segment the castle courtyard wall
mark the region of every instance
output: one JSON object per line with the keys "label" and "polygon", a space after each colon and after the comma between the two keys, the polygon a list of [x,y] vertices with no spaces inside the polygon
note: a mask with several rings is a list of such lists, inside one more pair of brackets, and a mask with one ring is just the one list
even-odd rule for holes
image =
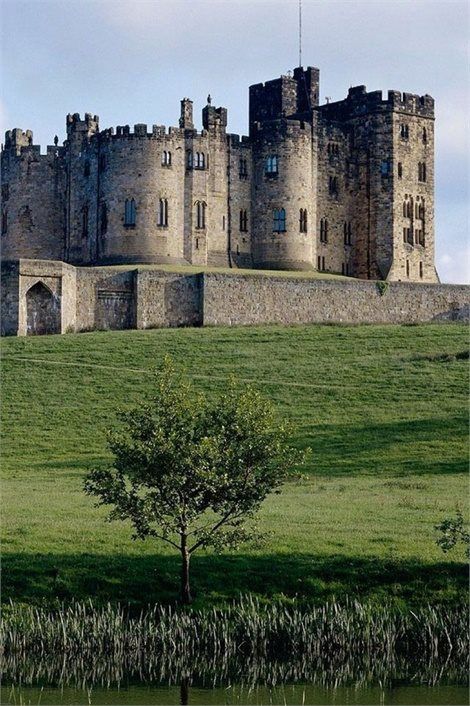
{"label": "castle courtyard wall", "polygon": [[[470,320],[470,287],[465,285],[421,284],[403,282],[385,283],[349,279],[337,280],[279,277],[253,274],[189,273],[170,273],[151,268],[97,268],[75,267],[56,261],[21,260],[2,263],[2,335],[30,335],[36,333],[61,333],[110,329],[138,329],[183,326],[198,326],[280,324],[408,324]],[[41,325],[34,325],[37,318]]]}

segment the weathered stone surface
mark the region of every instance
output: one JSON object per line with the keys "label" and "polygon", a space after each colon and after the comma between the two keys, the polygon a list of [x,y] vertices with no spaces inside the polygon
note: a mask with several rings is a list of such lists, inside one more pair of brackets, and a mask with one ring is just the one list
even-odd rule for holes
{"label": "weathered stone surface", "polygon": [[[391,91],[385,99],[380,91],[367,93],[364,86],[351,88],[345,100],[319,106],[319,69],[299,67],[290,75],[250,87],[250,137],[227,134],[227,110],[207,104],[203,110],[203,131],[194,129],[191,100],[183,99],[179,127],[135,125],[100,130],[98,116],[67,115],[67,138],[63,146],[48,147],[45,156],[34,143],[32,131],[8,130],[2,152],[2,251],[4,259],[32,258],[58,260],[77,265],[185,263],[278,269],[322,269],[365,279],[437,282],[434,259],[434,99]],[[124,294],[100,299],[113,309],[115,322],[135,316]],[[285,210],[285,228],[275,230],[274,211]],[[135,208],[135,223],[125,222],[126,202]],[[301,227],[300,211],[306,212],[306,223]],[[267,170],[269,160],[275,159],[276,169]],[[328,223],[327,235],[323,238],[321,224]],[[161,215],[160,202],[165,203],[165,218]],[[95,313],[105,326],[103,315]]]}
{"label": "weathered stone surface", "polygon": [[2,335],[27,335],[108,329],[172,327],[180,326],[327,323],[359,324],[368,323],[414,323],[469,320],[470,287],[462,285],[399,283],[383,284],[369,281],[284,278],[274,276],[206,273],[194,274],[174,274],[152,269],[128,269],[76,267],[53,261],[22,260],[2,263]]}

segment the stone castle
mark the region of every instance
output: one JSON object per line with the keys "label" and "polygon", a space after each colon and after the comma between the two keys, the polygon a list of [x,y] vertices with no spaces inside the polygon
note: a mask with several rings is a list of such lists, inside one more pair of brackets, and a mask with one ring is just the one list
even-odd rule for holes
{"label": "stone castle", "polygon": [[[250,87],[248,137],[227,133],[227,109],[213,106],[209,97],[202,113],[203,131],[194,127],[192,101],[182,99],[179,127],[135,125],[100,130],[98,116],[67,115],[67,138],[61,147],[57,137],[44,155],[34,143],[31,131],[7,131],[1,157],[2,193],[2,335],[21,335],[93,330],[194,325],[330,322],[345,323],[401,323],[457,320],[468,317],[468,287],[439,284],[434,264],[434,100],[430,97],[390,91],[385,99],[380,91],[368,93],[364,86],[351,88],[345,100],[319,106],[319,70],[299,67],[287,76]],[[304,270],[297,277],[256,274],[256,270]],[[201,272],[175,268],[173,272],[162,271],[163,264],[195,265]],[[202,271],[209,266],[231,267],[230,274]]]}
{"label": "stone castle", "polygon": [[154,125],[151,131],[143,124],[99,130],[98,116],[67,115],[67,138],[62,145],[49,146],[45,155],[33,143],[32,131],[8,130],[2,152],[2,255],[7,260],[22,258],[61,261],[77,265],[166,263],[240,267],[262,269],[319,270],[365,279],[420,282],[438,282],[434,262],[434,100],[430,97],[390,91],[384,100],[381,91],[367,92],[364,86],[351,88],[345,100],[319,106],[319,70],[299,67],[290,74],[249,88],[249,137],[227,134],[227,109],[212,107],[210,96],[202,113],[203,131],[194,128],[192,101],[182,99],[179,128]]}

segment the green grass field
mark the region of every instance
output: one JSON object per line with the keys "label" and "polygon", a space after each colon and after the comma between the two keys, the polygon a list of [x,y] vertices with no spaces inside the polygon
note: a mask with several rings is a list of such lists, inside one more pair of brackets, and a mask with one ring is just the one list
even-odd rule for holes
{"label": "green grass field", "polygon": [[205,552],[193,558],[192,573],[197,604],[205,604],[250,591],[266,598],[294,595],[316,601],[349,594],[381,600],[385,597],[410,602],[459,600],[466,592],[467,575],[463,549],[445,555],[435,544],[434,524],[467,505],[467,433],[468,343],[465,325],[448,325],[361,327],[324,326],[220,328],[109,332],[3,340],[3,425],[3,599],[37,602],[92,596],[141,604],[158,600],[173,600],[178,590],[178,557],[154,541],[132,542],[128,525],[104,523],[104,514],[81,489],[85,471],[108,460],[104,430],[115,422],[115,406],[128,407],[139,401],[152,387],[152,369],[169,352],[198,387],[214,394],[224,389],[233,372],[244,386],[248,381],[273,400],[282,415],[291,419],[296,429],[295,444],[313,448],[305,477],[292,479],[281,494],[268,499],[261,513],[261,530],[271,533],[266,547],[215,556]]}

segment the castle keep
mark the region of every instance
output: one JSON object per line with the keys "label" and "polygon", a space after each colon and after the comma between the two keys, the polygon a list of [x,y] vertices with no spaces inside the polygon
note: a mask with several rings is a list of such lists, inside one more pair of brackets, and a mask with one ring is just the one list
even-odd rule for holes
{"label": "castle keep", "polygon": [[32,131],[8,130],[1,156],[2,194],[2,259],[56,260],[79,266],[140,263],[155,264],[171,263],[268,269],[319,270],[365,279],[437,283],[434,259],[434,102],[431,97],[390,91],[384,100],[381,91],[368,93],[363,85],[351,89],[343,101],[319,105],[319,70],[299,67],[290,75],[249,87],[249,137],[227,134],[227,109],[212,106],[210,96],[202,114],[203,131],[194,127],[192,101],[182,99],[179,127],[135,125],[100,130],[98,116],[67,115],[67,138],[62,145],[49,146],[45,155],[33,143]]}
{"label": "castle keep", "polygon": [[[469,300],[467,287],[439,284],[434,264],[434,101],[430,96],[366,91],[364,86],[352,88],[344,100],[319,106],[319,70],[299,67],[287,76],[249,87],[249,136],[227,134],[227,109],[213,106],[209,96],[202,113],[203,131],[194,128],[192,100],[182,99],[179,127],[122,126],[100,130],[97,115],[67,115],[67,138],[61,147],[57,137],[42,155],[30,131],[7,131],[1,157],[2,191],[2,335],[22,335],[108,329],[275,323],[403,323],[468,319]],[[165,264],[197,266],[201,271],[176,268],[163,272]],[[299,270],[284,277],[255,270]],[[202,271],[210,266],[233,268],[225,272]]]}

